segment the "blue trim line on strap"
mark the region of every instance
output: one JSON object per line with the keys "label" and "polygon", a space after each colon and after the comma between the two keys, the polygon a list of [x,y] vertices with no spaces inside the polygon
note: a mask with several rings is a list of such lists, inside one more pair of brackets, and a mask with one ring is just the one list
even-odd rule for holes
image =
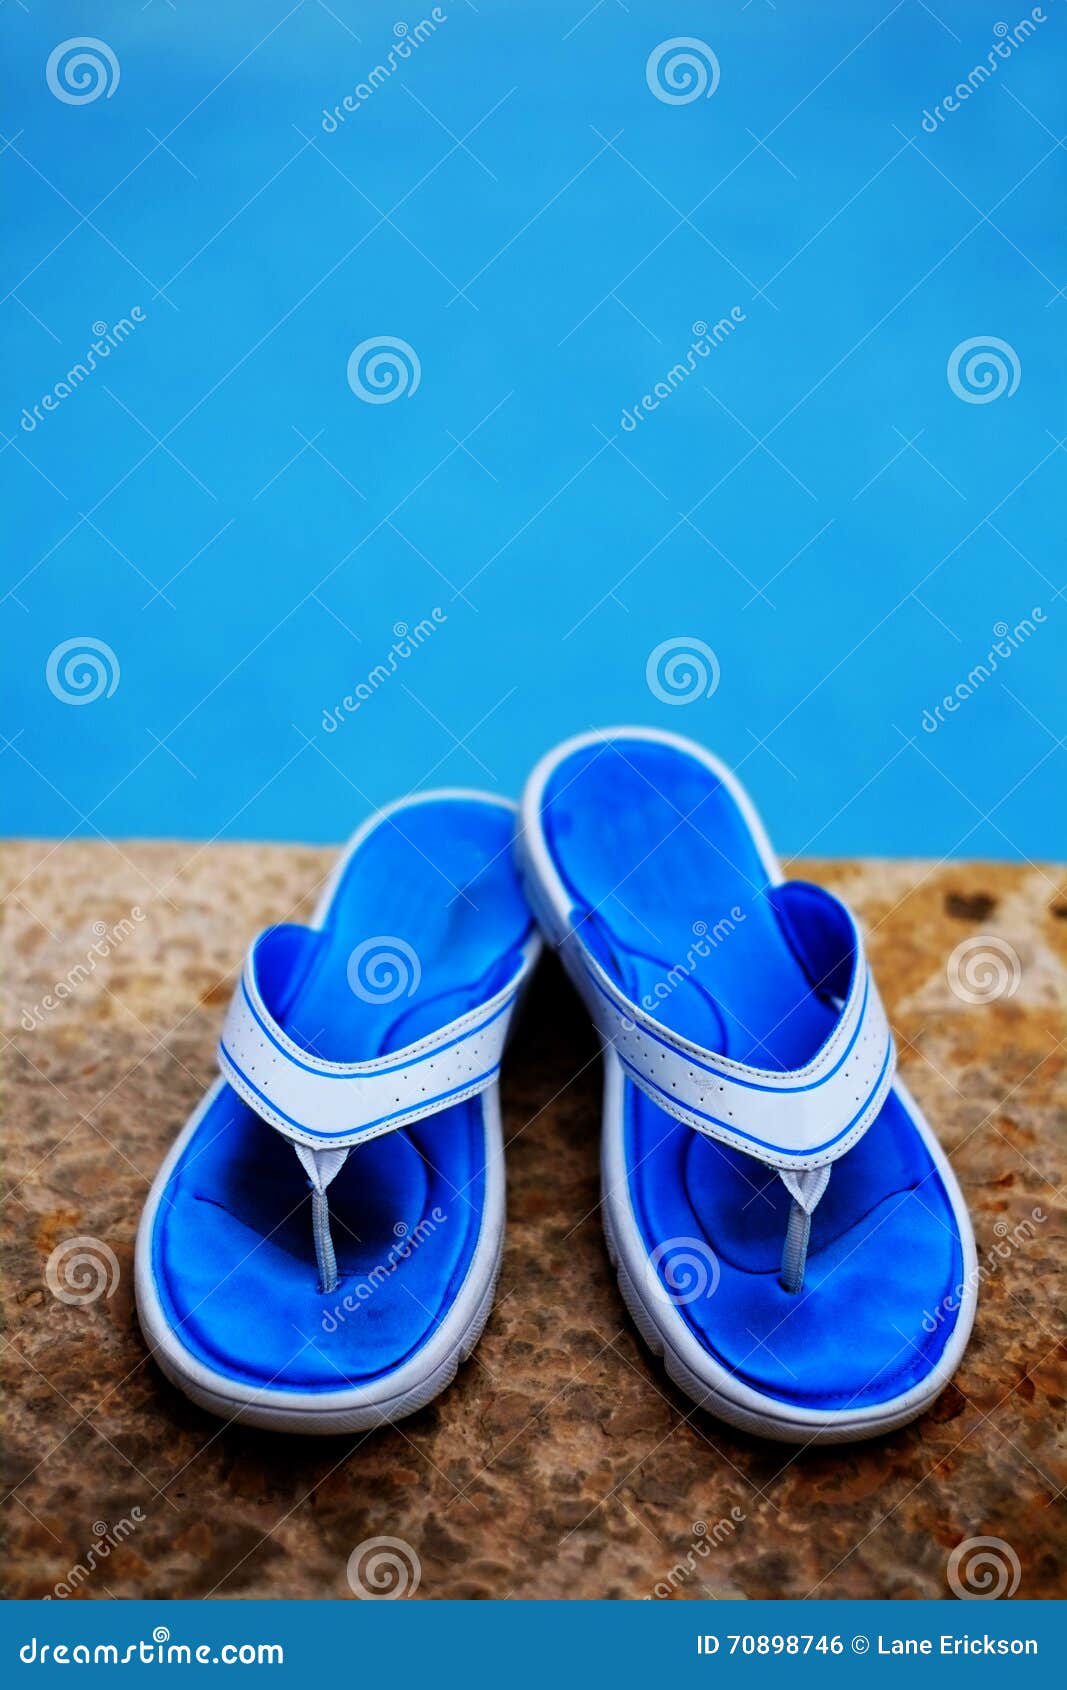
{"label": "blue trim line on strap", "polygon": [[[786,1096],[817,1090],[840,1069],[852,1051],[862,1026],[868,1001],[871,975],[867,965],[863,997],[854,1031],[845,1050],[835,1065],[816,1081],[795,1086],[786,1085],[776,1086],[745,1080],[728,1072],[711,1066],[631,1017],[634,1027],[682,1059],[719,1079],[748,1089]],[[581,960],[592,985],[618,1013],[622,1013],[617,1002],[593,975],[583,955]]]}
{"label": "blue trim line on strap", "polygon": [[877,1078],[868,1095],[866,1102],[848,1124],[831,1139],[805,1150],[791,1150],[782,1145],[762,1140],[689,1104],[681,1103],[675,1096],[644,1076],[616,1050],[620,1062],[635,1084],[646,1091],[650,1088],[658,1092],[680,1110],[720,1127],[731,1136],[742,1138],[767,1150],[790,1156],[812,1156],[830,1148],[850,1132],[869,1105],[871,1097],[876,1093],[884,1078],[892,1056],[893,1046],[891,1037],[887,1043],[886,1054]]}
{"label": "blue trim line on strap", "polygon": [[289,1062],[307,1072],[321,1078],[346,1080],[377,1077],[408,1070],[431,1055],[435,1056],[444,1051],[484,1030],[509,1009],[514,1001],[514,994],[482,1023],[465,1031],[446,1043],[432,1048],[406,1062],[386,1068],[376,1068],[364,1074],[357,1072],[332,1072],[327,1068],[315,1067],[297,1057],[276,1038],[270,1027],[261,1017],[249,994],[246,980],[242,973],[241,984],[243,995],[255,1021],[270,1042]]}
{"label": "blue trim line on strap", "polygon": [[344,1129],[335,1133],[322,1133],[289,1116],[276,1105],[273,1100],[251,1082],[220,1039],[219,1049],[244,1085],[266,1104],[272,1112],[300,1131],[313,1137],[329,1140],[350,1136],[354,1130],[362,1135],[371,1129],[388,1121],[401,1122],[405,1116],[413,1114],[430,1114],[460,1092],[474,1093],[475,1089],[494,1078],[499,1072],[499,1063],[474,1080],[458,1086],[428,1101],[366,1123],[357,1129]]}

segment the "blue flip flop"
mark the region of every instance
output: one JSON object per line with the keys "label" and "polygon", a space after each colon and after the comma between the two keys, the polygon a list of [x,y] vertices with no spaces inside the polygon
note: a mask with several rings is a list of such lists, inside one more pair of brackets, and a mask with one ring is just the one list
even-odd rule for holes
{"label": "blue flip flop", "polygon": [[511,860],[516,806],[482,794],[451,790],[412,797],[377,813],[356,833],[332,875],[310,926],[275,925],[254,941],[226,1019],[218,1052],[222,1074],[189,1121],[153,1183],[137,1236],[136,1289],[141,1328],[164,1373],[197,1404],[219,1415],[279,1430],[324,1433],[365,1429],[415,1411],[443,1390],[477,1342],[491,1307],[503,1242],[504,1180],[498,1090],[500,1058],[517,999],[535,964],[540,945]]}
{"label": "blue flip flop", "polygon": [[786,881],[750,801],[730,772],[700,746],[665,731],[622,728],[580,735],[543,758],[525,791],[517,853],[527,893],[546,938],[556,945],[599,1030],[605,1070],[601,1211],[624,1299],[643,1337],[691,1399],[746,1431],[787,1442],[845,1442],[905,1425],[931,1404],[959,1364],[973,1322],[977,1282],[974,1241],[965,1205],[947,1159],[895,1072],[894,1044],[854,919],[837,899],[817,885]]}

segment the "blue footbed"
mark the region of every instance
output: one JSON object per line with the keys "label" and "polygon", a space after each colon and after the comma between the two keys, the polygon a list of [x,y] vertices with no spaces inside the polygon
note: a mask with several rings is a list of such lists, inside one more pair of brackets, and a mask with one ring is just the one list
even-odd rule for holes
{"label": "blue footbed", "polygon": [[[328,1191],[340,1284],[327,1295],[318,1286],[307,1180],[292,1146],[225,1085],[212,1102],[171,1175],[157,1212],[152,1243],[153,1271],[163,1308],[185,1347],[203,1363],[237,1381],[281,1391],[334,1392],[371,1382],[393,1371],[419,1350],[447,1314],[470,1266],[479,1235],[486,1189],[486,1138],[481,1095],[354,1148]],[[302,960],[277,1017],[294,1041],[328,1061],[361,1061],[396,1051],[484,1001],[516,974],[531,921],[512,866],[513,813],[501,806],[455,797],[424,800],[380,821],[351,856],[334,894],[321,936],[294,951]],[[361,940],[387,934],[412,947],[422,968],[416,991],[389,1001],[364,1001],[348,985],[347,961]]]}
{"label": "blue footbed", "polygon": [[[624,1083],[624,1149],[633,1210],[647,1250],[674,1239],[695,1239],[712,1248],[721,1272],[713,1292],[676,1305],[696,1338],[712,1356],[750,1387],[786,1404],[825,1410],[867,1407],[904,1392],[927,1377],[951,1336],[956,1314],[926,1322],[963,1278],[962,1251],[949,1195],[905,1106],[895,1089],[864,1138],[834,1164],[827,1190],[814,1213],[804,1290],[799,1296],[783,1290],[778,1271],[791,1199],[775,1171],[675,1121],[628,1079]],[[767,892],[768,878],[749,828],[731,793],[711,770],[681,747],[624,737],[579,748],[555,768],[544,793],[542,819],[550,853],[573,901],[572,920],[619,986],[638,1003],[650,993],[656,1017],[678,1034],[715,1052],[770,1071],[796,1068],[811,1060],[833,1027],[835,1010],[811,985]],[[664,976],[691,951],[704,923],[711,951],[663,997]],[[664,1281],[664,1290],[676,1302],[679,1288]]]}

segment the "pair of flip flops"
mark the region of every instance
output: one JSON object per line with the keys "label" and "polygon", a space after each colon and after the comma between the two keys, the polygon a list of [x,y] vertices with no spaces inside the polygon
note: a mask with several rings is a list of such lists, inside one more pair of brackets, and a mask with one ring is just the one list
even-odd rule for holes
{"label": "pair of flip flops", "polygon": [[786,1442],[844,1442],[896,1429],[928,1408],[960,1362],[975,1312],[975,1247],[965,1205],[943,1151],[895,1073],[894,1044],[853,916],[833,895],[810,883],[786,881],[750,801],[730,772],[699,745],[664,732],[634,728],[582,734],[546,755],[531,776],[521,805],[456,789],[411,797],[376,814],[352,838],[308,926],[272,926],[253,943],[221,1033],[219,1079],[191,1118],[154,1181],[138,1234],[136,1276],[141,1327],[164,1373],[195,1402],[221,1416],[281,1430],[322,1434],[368,1428],[416,1411],[443,1390],[477,1342],[491,1309],[504,1238],[504,1174],[498,1084],[503,1047],[544,936],[558,950],[597,1027],[603,1048],[602,1214],[623,1298],[643,1338],[690,1399],[741,1429]]}

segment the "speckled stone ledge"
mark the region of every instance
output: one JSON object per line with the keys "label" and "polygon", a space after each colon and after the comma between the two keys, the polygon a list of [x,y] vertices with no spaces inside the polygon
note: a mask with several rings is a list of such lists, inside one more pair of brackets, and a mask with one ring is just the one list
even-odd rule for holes
{"label": "speckled stone ledge", "polygon": [[[376,1535],[404,1539],[422,1565],[418,1597],[945,1597],[948,1553],[970,1536],[998,1536],[1019,1560],[1018,1597],[1063,1595],[1063,1304],[1067,899],[1062,870],[1026,865],[806,862],[802,871],[846,897],[860,914],[900,1048],[902,1073],[934,1124],[969,1198],[986,1275],[974,1340],[955,1382],[920,1423],[875,1444],[797,1453],[735,1434],[689,1406],[636,1340],[605,1257],[597,1210],[598,1061],[583,1014],[553,963],[542,968],[506,1069],[504,1096],[509,1154],[508,1241],[497,1306],[475,1355],[443,1398],[399,1427],[359,1439],[295,1440],[223,1425],[189,1405],[147,1361],[132,1305],[132,1247],[139,1211],[155,1168],[210,1078],[219,1022],[249,937],[266,922],[305,916],[333,856],[321,850],[262,846],[24,842],[5,846],[7,1085],[7,1529],[14,1596],[351,1596],[345,1568],[353,1548]],[[83,1306],[62,1303],[45,1286],[45,1266],[55,1246],[79,1235],[103,1241],[116,1261],[113,1292]]]}

